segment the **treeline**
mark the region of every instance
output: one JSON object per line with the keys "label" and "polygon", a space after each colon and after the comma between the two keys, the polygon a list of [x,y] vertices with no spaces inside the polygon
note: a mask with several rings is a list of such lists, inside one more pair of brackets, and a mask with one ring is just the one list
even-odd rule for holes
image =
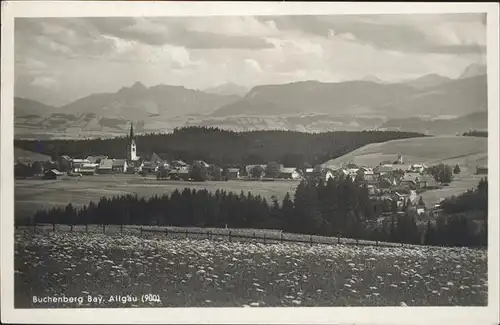
{"label": "treeline", "polygon": [[488,132],[486,131],[478,131],[474,130],[472,131],[465,132],[461,135],[464,136],[482,137],[488,137]]}
{"label": "treeline", "polygon": [[[286,166],[302,168],[308,165],[315,165],[324,161],[341,156],[364,145],[392,140],[425,136],[420,133],[388,131],[374,131],[352,132],[343,131],[312,134],[292,131],[266,131],[234,132],[216,128],[196,127],[177,128],[173,133],[164,134],[154,133],[136,136],[137,149],[140,156],[148,158],[154,153],[158,154],[161,158],[169,160],[179,159],[188,162],[195,160],[203,160],[221,166],[238,166],[250,164],[265,164],[271,161],[276,161]],[[72,157],[85,157],[89,155],[107,155],[111,158],[125,158],[128,141],[127,136],[110,139],[57,140],[15,140],[14,145],[20,148],[48,155],[54,159],[61,155],[68,155]]]}
{"label": "treeline", "polygon": [[447,214],[454,214],[464,212],[476,211],[483,212],[487,215],[488,209],[488,182],[487,178],[482,178],[479,183],[476,189],[470,189],[461,195],[455,196],[448,198],[441,202],[441,206]]}
{"label": "treeline", "polygon": [[287,193],[281,204],[275,198],[269,203],[265,198],[248,193],[237,194],[220,190],[213,192],[192,189],[176,190],[170,195],[157,196],[146,199],[131,195],[108,198],[102,198],[97,204],[93,202],[81,209],[76,209],[70,204],[64,208],[55,208],[45,211],[38,211],[33,218],[36,223],[86,224],[120,224],[176,226],[217,227],[279,229],[287,232],[333,236],[339,235],[352,238],[414,244],[465,246],[473,246],[486,245],[486,233],[487,225],[478,231],[471,225],[471,221],[462,214],[459,219],[441,217],[435,225],[430,222],[422,227],[417,224],[418,216],[409,204],[401,210],[395,203],[386,208],[390,216],[380,221],[376,207],[380,202],[370,200],[365,186],[358,186],[349,178],[331,179],[326,183],[313,180],[302,181],[297,188],[294,199]]}
{"label": "treeline", "polygon": [[487,179],[481,179],[476,189],[470,190],[458,196],[453,196],[441,202],[441,206],[445,214],[438,217],[435,223],[428,222],[425,242],[430,245],[476,246],[487,246],[488,222],[488,183]]}

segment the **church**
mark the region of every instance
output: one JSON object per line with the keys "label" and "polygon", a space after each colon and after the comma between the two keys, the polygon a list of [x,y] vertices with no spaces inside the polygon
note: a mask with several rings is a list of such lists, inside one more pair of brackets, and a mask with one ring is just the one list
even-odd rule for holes
{"label": "church", "polygon": [[139,158],[137,155],[137,148],[135,139],[134,134],[133,125],[131,122],[129,137],[128,141],[129,140],[127,148],[127,160],[130,162],[135,162],[139,160]]}

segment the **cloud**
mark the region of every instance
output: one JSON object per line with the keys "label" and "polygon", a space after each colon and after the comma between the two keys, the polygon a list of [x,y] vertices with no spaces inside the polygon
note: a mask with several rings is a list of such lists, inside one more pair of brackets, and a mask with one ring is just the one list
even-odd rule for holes
{"label": "cloud", "polygon": [[[265,22],[273,21],[281,31],[292,30],[327,38],[339,34],[348,39],[355,40],[382,49],[396,50],[408,52],[461,54],[468,53],[485,53],[485,34],[484,15],[480,14],[448,15],[417,15],[368,15],[358,16],[354,15],[310,16],[267,16],[258,18]],[[461,41],[453,43],[450,38],[453,32],[453,37]],[[437,37],[437,31],[441,31],[441,37]]]}
{"label": "cloud", "polygon": [[[101,34],[117,37],[150,45],[160,45],[171,44],[181,46],[192,49],[222,49],[226,48],[239,49],[262,49],[269,48],[273,45],[268,43],[262,38],[241,34],[237,35],[226,33],[224,28],[218,29],[218,32],[203,31],[199,25],[197,29],[189,29],[189,20],[195,20],[201,18],[186,18],[182,21],[177,18],[157,18],[153,20],[144,18],[121,18],[115,22],[114,19],[90,18],[86,20],[95,27]],[[205,18],[200,19],[205,19],[206,26],[211,26],[209,21]]]}
{"label": "cloud", "polygon": [[55,86],[59,84],[58,83],[53,77],[45,77],[41,76],[43,77],[36,77],[32,80],[31,85],[37,87],[50,88]]}
{"label": "cloud", "polygon": [[327,82],[358,79],[370,74],[384,80],[406,79],[432,73],[455,78],[471,63],[483,63],[485,59],[486,34],[483,14],[459,15],[378,15],[284,16],[184,17],[42,18],[15,18],[15,95],[40,100],[48,104],[59,105],[93,93],[112,92],[139,81],[148,86],[159,84],[183,85],[188,88],[202,89],[229,82],[249,87],[261,84],[272,84],[314,79]]}

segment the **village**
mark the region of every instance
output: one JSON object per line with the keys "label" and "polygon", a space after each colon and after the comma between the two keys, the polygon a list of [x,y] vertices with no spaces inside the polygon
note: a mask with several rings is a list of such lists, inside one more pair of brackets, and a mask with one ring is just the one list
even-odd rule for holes
{"label": "village", "polygon": [[[85,157],[71,157],[64,155],[58,157],[57,161],[48,160],[44,161],[15,161],[15,174],[18,178],[30,174],[42,179],[53,180],[64,177],[83,177],[96,175],[119,174],[126,174],[142,176],[156,175],[156,180],[211,181],[225,181],[236,180],[261,182],[279,180],[299,181],[305,179],[322,179],[325,183],[331,178],[335,179],[340,177],[349,178],[358,185],[365,185],[371,200],[402,209],[411,206],[420,215],[426,211],[425,205],[419,200],[419,194],[427,190],[437,189],[449,185],[444,182],[439,182],[430,174],[428,165],[420,163],[405,164],[403,155],[398,155],[394,161],[382,161],[376,166],[358,166],[352,163],[345,164],[341,166],[318,166],[306,168],[300,168],[271,162],[265,165],[252,165],[228,167],[223,168],[200,160],[194,161],[190,164],[181,160],[168,161],[159,157],[155,152],[148,157],[138,157],[134,133],[132,125],[128,137],[127,158],[111,158],[105,155],[97,155]],[[431,207],[431,214],[439,213],[441,207],[437,204]],[[477,174],[487,174],[487,169],[478,167]],[[193,173],[195,169],[203,170],[202,175]],[[379,207],[381,213],[386,209]]]}

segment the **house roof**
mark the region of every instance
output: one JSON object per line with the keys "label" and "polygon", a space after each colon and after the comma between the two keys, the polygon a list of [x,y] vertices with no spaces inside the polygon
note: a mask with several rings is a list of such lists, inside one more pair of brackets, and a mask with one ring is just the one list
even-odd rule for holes
{"label": "house roof", "polygon": [[241,171],[237,168],[228,168],[228,172],[232,172],[232,173]]}
{"label": "house roof", "polygon": [[55,169],[51,169],[50,172],[51,173],[57,176],[61,176],[64,174],[59,171]]}
{"label": "house roof", "polygon": [[95,156],[88,156],[86,159],[92,163],[94,163],[98,160],[106,159],[109,157],[107,156],[102,155],[99,155]]}
{"label": "house roof", "polygon": [[411,192],[408,188],[400,186],[392,188],[392,192],[394,193],[405,194],[410,194]]}
{"label": "house roof", "polygon": [[74,163],[89,163],[91,162],[87,159],[82,159],[76,158],[71,161]]}
{"label": "house roof", "polygon": [[254,168],[255,167],[259,166],[263,169],[264,169],[268,166],[264,165],[247,165],[246,167],[245,165],[245,170],[248,172]]}
{"label": "house roof", "polygon": [[83,169],[84,168],[97,168],[95,167],[99,166],[99,164],[91,163],[84,163],[81,168]]}
{"label": "house roof", "polygon": [[175,160],[171,162],[173,163],[171,164],[175,164],[183,166],[187,166],[189,165],[181,160]]}
{"label": "house roof", "polygon": [[155,153],[152,153],[151,158],[150,157],[151,162],[155,162],[163,160]]}
{"label": "house roof", "polygon": [[298,169],[294,168],[295,167],[286,167],[288,168],[283,168],[281,171],[282,174],[291,174]]}
{"label": "house roof", "polygon": [[386,164],[378,166],[373,170],[376,172],[391,172],[395,169],[394,168],[392,164]]}
{"label": "house roof", "polygon": [[174,170],[170,170],[168,173],[169,175],[174,174],[188,174],[191,172],[188,170],[182,170],[172,169]]}

